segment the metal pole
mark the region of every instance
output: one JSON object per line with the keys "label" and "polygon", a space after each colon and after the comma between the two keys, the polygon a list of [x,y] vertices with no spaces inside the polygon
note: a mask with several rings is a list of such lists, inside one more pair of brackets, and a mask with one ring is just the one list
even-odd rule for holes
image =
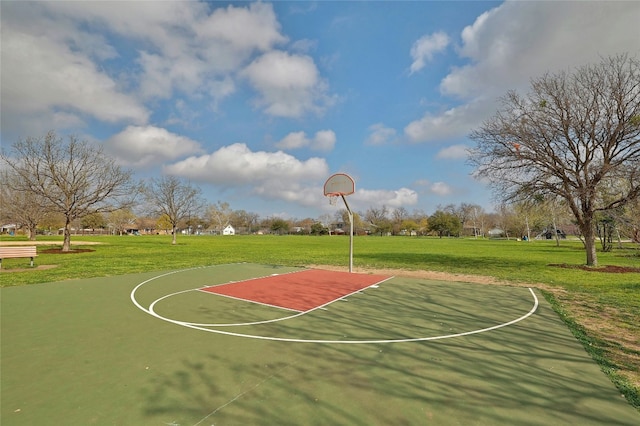
{"label": "metal pole", "polygon": [[348,212],[350,224],[350,239],[349,262],[349,272],[351,273],[353,270],[353,231],[354,227],[353,222],[353,214],[346,200],[345,196],[341,194],[341,196]]}

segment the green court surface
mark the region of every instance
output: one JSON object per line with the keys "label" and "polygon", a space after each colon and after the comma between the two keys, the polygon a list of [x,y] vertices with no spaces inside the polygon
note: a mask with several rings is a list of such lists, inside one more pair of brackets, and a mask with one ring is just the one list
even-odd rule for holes
{"label": "green court surface", "polygon": [[203,287],[294,271],[298,268],[248,264],[237,264],[1,288],[1,424],[8,425],[70,424],[75,425],[563,425],[640,425],[640,414],[627,403],[537,291],[522,287],[496,286],[395,277],[317,309],[302,313],[198,291]]}

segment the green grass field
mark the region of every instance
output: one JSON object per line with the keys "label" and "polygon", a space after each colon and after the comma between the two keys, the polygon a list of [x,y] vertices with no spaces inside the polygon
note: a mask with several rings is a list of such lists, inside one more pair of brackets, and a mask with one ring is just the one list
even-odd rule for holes
{"label": "green grass field", "polygon": [[[72,278],[89,277],[245,261],[293,266],[315,264],[348,265],[348,237],[270,236],[235,236],[231,238],[200,236],[179,236],[177,246],[170,246],[170,236],[73,236],[72,247],[76,249],[89,249],[93,252],[65,255],[43,253],[48,247],[40,247],[36,265],[58,265],[56,269],[0,277],[1,286],[27,284]],[[562,241],[560,247],[556,247],[554,241],[537,241],[525,242],[510,240],[416,238],[412,237],[355,237],[354,242],[354,265],[361,267],[430,270],[491,276],[512,281],[545,283],[560,286],[570,290],[588,291],[592,288],[607,286],[624,290],[629,277],[616,274],[597,274],[577,270],[549,267],[550,264],[584,265],[584,251],[579,241]],[[599,253],[599,264],[640,267],[640,248],[636,245],[626,245],[623,249],[608,253]],[[3,262],[3,268],[22,267],[29,264],[23,260],[8,259]],[[50,241],[53,247],[61,247],[61,237],[39,237],[38,242]],[[99,242],[101,245],[89,246],[73,245],[85,241]],[[0,241],[13,241],[17,238],[1,237]]]}
{"label": "green grass field", "polygon": [[[210,280],[210,269],[220,281],[238,276],[231,265],[246,261],[258,268],[294,269],[311,265],[348,265],[348,238],[295,236],[179,237],[176,247],[164,236],[72,237],[72,248],[92,251],[69,254],[48,254],[46,250],[61,244],[60,238],[50,238],[51,246],[40,246],[36,266],[56,265],[49,269],[29,270],[27,259],[5,259],[0,277],[2,312],[2,424],[68,423],[73,424],[235,424],[530,424],[609,423],[612,408],[621,424],[634,424],[639,412],[619,407],[620,392],[638,409],[640,282],[639,273],[613,274],[555,267],[549,264],[581,265],[585,260],[580,242],[531,242],[393,237],[355,237],[354,266],[367,269],[429,270],[494,277],[514,284],[506,287],[432,281],[397,277],[392,285],[381,289],[391,293],[379,299],[371,297],[330,309],[324,318],[310,316],[284,325],[242,331],[306,338],[335,334],[340,329],[355,337],[410,335],[415,328],[435,333],[439,327],[462,329],[475,322],[512,316],[531,304],[525,285],[541,288],[551,304],[541,299],[540,310],[526,326],[502,329],[494,334],[434,342],[362,345],[291,344],[234,337],[184,328],[158,319],[138,310],[128,298],[134,286],[165,271],[197,268],[171,276],[177,279],[156,280],[141,296],[147,303],[174,287]],[[225,301],[205,308],[190,294],[158,303],[158,310],[171,317],[207,320],[247,315],[274,315],[256,307],[231,306]],[[599,255],[600,265],[640,266],[637,245]],[[446,309],[432,314],[461,322],[421,323],[422,300]],[[491,309],[499,294],[507,294],[506,302]],[[89,246],[73,244],[82,240],[102,243]],[[589,361],[584,349],[601,365]]]}

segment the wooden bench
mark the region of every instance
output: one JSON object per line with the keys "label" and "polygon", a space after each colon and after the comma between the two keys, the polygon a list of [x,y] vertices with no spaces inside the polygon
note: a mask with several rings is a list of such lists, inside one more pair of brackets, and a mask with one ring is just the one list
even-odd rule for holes
{"label": "wooden bench", "polygon": [[37,255],[35,246],[2,246],[0,249],[0,270],[1,268],[3,259],[12,258],[30,258],[31,262],[30,264],[32,268],[34,265],[34,259]]}

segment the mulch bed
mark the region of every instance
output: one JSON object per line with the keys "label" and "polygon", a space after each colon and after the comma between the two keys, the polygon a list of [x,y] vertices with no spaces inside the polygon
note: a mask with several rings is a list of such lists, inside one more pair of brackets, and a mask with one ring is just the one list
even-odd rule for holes
{"label": "mulch bed", "polygon": [[69,251],[64,252],[61,248],[51,248],[53,249],[48,249],[40,251],[41,253],[52,254],[72,254],[89,252],[93,252],[96,250],[90,249],[72,249]]}
{"label": "mulch bed", "polygon": [[640,268],[630,267],[611,265],[607,265],[596,267],[592,267],[584,265],[555,264],[550,264],[547,266],[555,267],[571,269],[580,269],[586,271],[593,272],[616,273],[640,273]]}
{"label": "mulch bed", "polygon": [[28,272],[38,270],[46,270],[51,269],[57,267],[57,265],[35,265],[34,267],[24,268],[0,269],[0,274],[9,273]]}

